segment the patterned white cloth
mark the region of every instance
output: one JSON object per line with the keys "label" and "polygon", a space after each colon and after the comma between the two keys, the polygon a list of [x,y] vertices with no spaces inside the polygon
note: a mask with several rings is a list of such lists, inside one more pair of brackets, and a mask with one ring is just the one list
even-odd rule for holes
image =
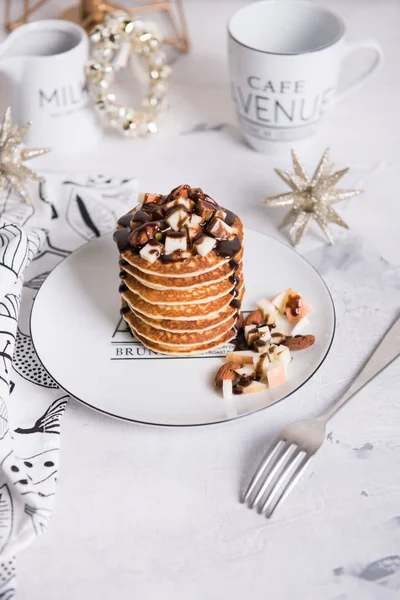
{"label": "patterned white cloth", "polygon": [[13,556],[22,548],[30,543],[47,527],[53,510],[59,461],[60,421],[69,397],[45,370],[36,356],[30,334],[29,321],[33,301],[45,278],[53,268],[79,246],[114,229],[117,218],[137,203],[137,183],[135,179],[108,178],[103,176],[91,177],[61,173],[46,173],[47,182],[31,188],[32,205],[26,205],[9,189],[0,191],[0,562],[0,599],[7,600],[13,597],[15,588],[15,569]]}

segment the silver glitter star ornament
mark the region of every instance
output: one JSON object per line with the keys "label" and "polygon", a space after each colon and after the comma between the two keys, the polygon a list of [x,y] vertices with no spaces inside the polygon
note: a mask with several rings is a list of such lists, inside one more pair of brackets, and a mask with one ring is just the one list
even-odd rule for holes
{"label": "silver glitter star ornament", "polygon": [[321,228],[329,243],[333,245],[333,239],[328,227],[329,223],[333,223],[347,229],[349,228],[333,207],[335,203],[355,196],[363,192],[363,190],[353,189],[336,189],[335,187],[339,180],[348,172],[348,168],[333,172],[333,165],[329,163],[329,148],[324,153],[312,177],[308,176],[294,151],[292,149],[293,173],[276,169],[275,171],[292,190],[287,193],[265,198],[264,201],[267,207],[278,207],[291,206],[292,208],[280,224],[279,229],[290,225],[290,234],[293,245],[296,246],[301,240],[308,228],[312,220],[316,221]]}
{"label": "silver glitter star ornament", "polygon": [[23,143],[23,139],[30,127],[30,122],[21,127],[12,124],[12,114],[10,106],[5,113],[3,121],[0,130],[0,188],[4,188],[11,185],[26,203],[31,203],[25,187],[26,181],[30,179],[43,182],[44,178],[40,176],[22,163],[27,160],[44,154],[50,151],[50,148],[24,148]]}

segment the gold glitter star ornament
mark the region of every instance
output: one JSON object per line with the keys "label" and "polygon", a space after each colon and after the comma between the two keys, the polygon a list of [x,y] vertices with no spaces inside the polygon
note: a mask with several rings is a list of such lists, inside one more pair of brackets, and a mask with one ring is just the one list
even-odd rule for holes
{"label": "gold glitter star ornament", "polygon": [[339,180],[349,171],[348,167],[333,173],[333,165],[329,163],[329,148],[324,153],[312,177],[308,176],[294,151],[292,149],[293,173],[276,169],[275,171],[292,190],[287,193],[265,198],[264,201],[267,207],[278,207],[291,206],[292,208],[280,224],[279,229],[290,225],[290,236],[294,247],[300,242],[311,222],[315,220],[321,228],[329,243],[333,245],[333,239],[328,227],[329,223],[333,223],[347,229],[349,228],[334,208],[334,204],[362,193],[364,190],[352,189],[336,189],[335,187]]}
{"label": "gold glitter star ornament", "polygon": [[43,182],[44,178],[33,171],[24,165],[24,161],[44,154],[50,151],[50,148],[24,148],[23,143],[23,139],[30,127],[30,122],[21,127],[12,124],[12,116],[11,109],[9,106],[5,113],[3,121],[0,130],[0,188],[4,188],[11,185],[26,203],[31,203],[25,187],[26,181],[30,179]]}

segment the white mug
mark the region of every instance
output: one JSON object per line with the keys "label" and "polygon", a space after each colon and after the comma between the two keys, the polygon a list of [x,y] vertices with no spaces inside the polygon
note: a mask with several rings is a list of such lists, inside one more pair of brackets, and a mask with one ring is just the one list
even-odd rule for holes
{"label": "white mug", "polygon": [[[326,9],[307,2],[286,0],[268,0],[253,3],[241,9],[232,16],[228,25],[230,72],[233,98],[241,131],[249,144],[257,150],[268,153],[282,147],[286,148],[288,143],[307,137],[315,133],[322,116],[335,102],[354,90],[382,65],[383,53],[381,47],[374,40],[351,44],[344,42],[345,25],[340,18]],[[338,83],[343,60],[361,47],[374,50],[374,60],[360,77],[342,89]]]}
{"label": "white mug", "polygon": [[62,153],[78,152],[89,148],[96,144],[100,135],[94,112],[87,107],[88,97],[85,82],[85,65],[88,59],[89,47],[88,37],[84,30],[75,24],[59,20],[44,20],[25,24],[13,31],[0,46],[0,72],[5,73],[10,85],[10,97],[14,122],[22,125],[31,120],[31,127],[24,141],[30,146],[49,147]]}

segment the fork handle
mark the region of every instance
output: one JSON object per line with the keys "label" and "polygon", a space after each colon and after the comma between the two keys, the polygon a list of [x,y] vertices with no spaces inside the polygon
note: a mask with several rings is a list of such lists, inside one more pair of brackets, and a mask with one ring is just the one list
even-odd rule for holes
{"label": "fork handle", "polygon": [[400,316],[386,334],[358,375],[353,381],[342,397],[324,414],[319,418],[325,423],[341,408],[363,387],[379,373],[385,368],[396,358],[400,355]]}

